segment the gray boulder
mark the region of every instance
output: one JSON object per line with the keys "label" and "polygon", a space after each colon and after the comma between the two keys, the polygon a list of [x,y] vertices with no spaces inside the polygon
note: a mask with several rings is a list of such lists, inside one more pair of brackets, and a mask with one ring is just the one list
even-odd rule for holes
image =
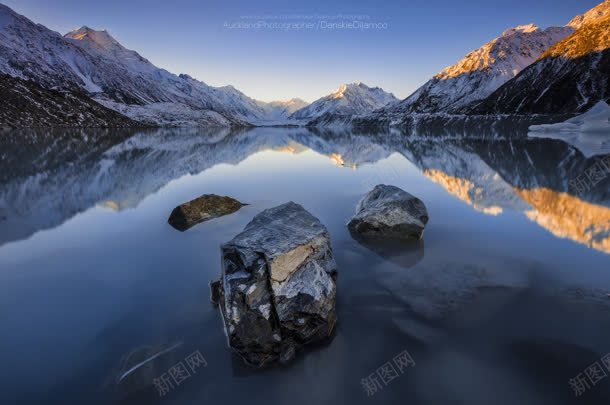
{"label": "gray boulder", "polygon": [[421,200],[395,186],[383,185],[377,185],[374,189],[364,196],[357,205],[355,214],[348,224],[349,230],[353,233],[370,237],[413,238],[421,239],[426,225],[429,219],[426,207]]}
{"label": "gray boulder", "polygon": [[171,213],[168,222],[171,226],[180,231],[184,231],[201,222],[233,213],[240,209],[244,204],[230,197],[224,196],[220,196],[213,194],[206,194],[188,202],[177,206]]}
{"label": "gray boulder", "polygon": [[336,287],[335,283],[336,269],[328,231],[318,220],[298,204],[290,202],[280,206],[262,211],[248,224],[243,231],[221,247],[222,261],[222,272],[220,281],[211,283],[212,299],[219,306],[229,344],[248,364],[259,367],[278,362],[291,361],[299,348],[306,344],[325,340],[331,335],[336,321],[335,303]]}

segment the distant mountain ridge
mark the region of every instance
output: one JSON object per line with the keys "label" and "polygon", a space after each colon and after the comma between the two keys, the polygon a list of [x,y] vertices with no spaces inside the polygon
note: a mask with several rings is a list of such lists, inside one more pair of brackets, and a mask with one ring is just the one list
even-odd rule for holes
{"label": "distant mountain ridge", "polygon": [[289,118],[296,120],[320,120],[325,117],[341,115],[345,116],[359,114],[365,114],[398,101],[398,100],[393,94],[389,93],[378,87],[370,87],[360,81],[355,83],[342,84],[337,90],[330,94],[315,101],[309,105],[294,112]]}
{"label": "distant mountain ridge", "polygon": [[271,118],[278,120],[286,119],[295,112],[309,105],[307,102],[299,98],[294,98],[284,101],[260,102],[259,103],[263,108],[271,110],[268,113]]}

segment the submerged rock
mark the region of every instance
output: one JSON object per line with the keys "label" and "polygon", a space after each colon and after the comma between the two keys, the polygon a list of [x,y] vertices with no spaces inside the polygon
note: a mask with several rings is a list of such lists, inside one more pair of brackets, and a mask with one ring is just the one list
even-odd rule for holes
{"label": "submerged rock", "polygon": [[170,215],[168,222],[171,226],[180,231],[185,231],[198,223],[233,213],[240,209],[244,204],[230,197],[224,196],[220,196],[213,194],[206,194],[186,203],[180,205],[175,208]]}
{"label": "submerged rock", "polygon": [[277,362],[285,362],[291,360],[302,345],[324,340],[331,335],[336,321],[335,303],[336,287],[335,282],[336,266],[327,229],[318,220],[298,204],[291,202],[263,211],[250,222],[241,233],[221,247],[222,259],[221,281],[211,283],[212,299],[219,304],[229,344],[248,364],[259,367]]}
{"label": "submerged rock", "polygon": [[426,207],[421,200],[395,186],[383,185],[378,185],[361,199],[356,208],[356,213],[347,225],[351,232],[371,237],[407,238],[412,237],[421,239],[425,226],[429,219]]}
{"label": "submerged rock", "polygon": [[120,399],[136,398],[148,394],[155,393],[154,381],[179,361],[181,360],[175,351],[184,343],[178,342],[173,344],[150,346],[142,346],[135,349],[121,359],[121,364],[118,370],[113,372],[112,380],[116,385],[117,393]]}

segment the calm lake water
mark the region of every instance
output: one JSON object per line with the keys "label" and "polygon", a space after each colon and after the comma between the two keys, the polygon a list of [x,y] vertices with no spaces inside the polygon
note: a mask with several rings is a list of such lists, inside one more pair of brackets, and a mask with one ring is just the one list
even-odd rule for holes
{"label": "calm lake water", "polygon": [[[152,130],[139,132],[99,131],[4,132],[0,134],[0,353],[4,369],[0,385],[0,403],[285,404],[601,404],[610,401],[610,371],[604,368],[602,359],[610,349],[610,176],[578,193],[568,186],[603,156],[587,156],[561,140],[523,138],[510,141],[510,132],[495,140],[421,136],[396,132],[362,133],[261,128],[245,131]],[[338,323],[333,341],[304,351],[289,365],[261,371],[250,370],[228,349],[219,312],[210,304],[208,283],[220,275],[220,245],[241,231],[257,212],[290,201],[299,202],[329,228],[338,267]],[[359,198],[378,183],[396,185],[424,200],[431,216],[422,242],[400,246],[370,246],[353,239],[345,226]],[[172,208],[205,193],[228,195],[250,204],[236,213],[198,225],[181,234],[166,223]],[[115,384],[130,355],[136,356],[176,346],[151,362],[152,372],[140,382],[144,389],[127,397]],[[197,350],[207,362],[161,397],[151,381]],[[361,382],[406,349],[416,363],[367,394]],[[590,385],[578,398],[568,382],[597,362],[609,376]]]}

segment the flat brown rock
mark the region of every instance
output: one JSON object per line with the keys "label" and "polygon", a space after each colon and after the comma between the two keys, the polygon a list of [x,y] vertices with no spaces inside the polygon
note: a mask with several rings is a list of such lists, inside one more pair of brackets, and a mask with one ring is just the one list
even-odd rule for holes
{"label": "flat brown rock", "polygon": [[185,231],[199,223],[233,213],[240,209],[244,204],[228,196],[220,196],[213,194],[205,194],[195,199],[180,205],[175,208],[170,215],[168,222],[171,226],[180,231]]}

